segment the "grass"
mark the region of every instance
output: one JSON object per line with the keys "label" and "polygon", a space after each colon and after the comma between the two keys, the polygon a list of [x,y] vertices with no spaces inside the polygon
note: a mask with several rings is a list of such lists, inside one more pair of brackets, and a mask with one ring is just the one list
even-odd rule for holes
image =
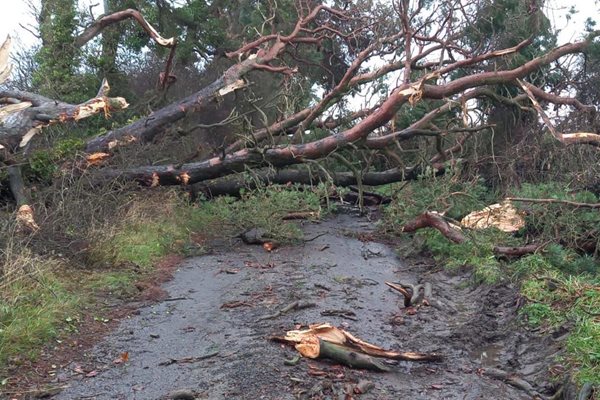
{"label": "grass", "polygon": [[31,254],[26,248],[13,251],[2,251],[3,261],[3,278],[0,285],[0,365],[7,363],[17,363],[25,359],[34,358],[43,345],[60,333],[60,327],[68,316],[74,313],[80,300],[79,296],[69,291],[67,284],[58,277],[64,267],[60,261],[50,258],[44,258]]}
{"label": "grass", "polygon": [[537,328],[549,330],[563,325],[572,327],[566,346],[567,352],[566,357],[573,370],[574,377],[579,383],[590,382],[596,385],[600,384],[600,309],[600,280],[589,276],[575,276],[566,274],[554,267],[546,264],[543,268],[539,268],[536,274],[524,280],[522,286],[522,294],[528,299],[528,303],[520,311],[530,325]]}
{"label": "grass", "polygon": [[[434,229],[421,229],[414,235],[413,248],[429,251],[439,264],[450,270],[471,268],[474,284],[495,284],[509,280],[520,285],[522,295],[527,301],[520,311],[524,321],[532,327],[549,331],[564,325],[570,328],[565,357],[575,381],[581,384],[589,382],[600,386],[600,260],[595,256],[576,252],[577,244],[590,237],[600,223],[600,214],[595,210],[570,208],[560,205],[534,204],[523,203],[517,206],[527,211],[526,226],[514,235],[491,229],[463,232],[469,239],[461,244],[452,243]],[[411,182],[399,191],[393,184],[383,189],[385,193],[393,197],[392,203],[385,209],[381,227],[388,233],[399,234],[403,225],[424,211],[438,211],[453,219],[459,219],[468,213],[497,201],[492,193],[487,193],[476,181],[463,183],[450,176],[432,180]],[[520,197],[553,198],[584,202],[598,202],[597,197],[588,192],[573,192],[558,184],[525,185],[515,194]],[[526,256],[514,261],[498,259],[493,252],[493,246],[521,246],[534,237],[539,241],[554,241],[538,253]]]}
{"label": "grass", "polygon": [[[78,237],[87,239],[91,244],[83,260],[47,255],[57,251],[44,249],[45,255],[36,254],[34,247],[29,246],[27,239],[15,234],[8,222],[3,226],[0,245],[0,383],[6,378],[2,376],[3,366],[13,365],[36,358],[43,346],[63,333],[76,331],[83,308],[93,306],[96,295],[120,298],[129,298],[139,293],[134,284],[152,273],[158,260],[169,254],[198,255],[205,251],[201,244],[194,242],[194,236],[232,238],[248,228],[261,228],[277,241],[287,243],[299,240],[303,234],[295,223],[282,221],[282,217],[291,212],[301,211],[326,212],[320,205],[326,193],[324,187],[317,187],[312,190],[302,190],[295,186],[287,187],[275,186],[243,193],[241,201],[227,196],[191,205],[175,191],[148,191],[136,194],[117,192],[111,200],[120,206],[92,212],[85,208],[78,212],[77,203],[61,200],[60,207],[72,206],[55,214],[61,221],[53,226],[67,227],[78,226]],[[70,238],[71,232],[65,232],[65,237]],[[64,198],[75,194],[66,193]]]}

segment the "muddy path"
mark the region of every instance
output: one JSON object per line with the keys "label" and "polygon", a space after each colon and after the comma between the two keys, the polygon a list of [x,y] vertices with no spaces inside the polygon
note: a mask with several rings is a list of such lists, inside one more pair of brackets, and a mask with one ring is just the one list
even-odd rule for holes
{"label": "muddy path", "polygon": [[[67,365],[58,375],[61,384],[68,387],[54,399],[171,399],[173,390],[188,389],[183,398],[232,399],[351,399],[345,395],[359,381],[370,380],[375,386],[357,399],[530,399],[537,391],[547,396],[553,391],[547,371],[561,345],[549,336],[543,337],[519,329],[516,323],[516,290],[510,287],[472,287],[468,271],[452,275],[422,261],[401,261],[390,246],[371,240],[371,222],[354,215],[340,214],[320,223],[305,223],[305,238],[316,238],[299,246],[282,248],[267,254],[262,247],[238,244],[232,249],[216,249],[213,254],[185,261],[171,282],[164,285],[170,296],[166,301],[141,309],[85,356],[85,363]],[[296,365],[286,366],[283,361],[295,357],[295,350],[268,340],[269,335],[280,335],[298,325],[329,321],[372,343],[400,351],[440,352],[445,356],[444,361],[435,363],[400,363],[389,373],[358,371],[323,361],[301,359]],[[388,288],[383,282],[432,283],[435,306],[419,308],[413,316],[407,312],[399,295]],[[297,300],[314,302],[317,306],[272,317],[274,313]],[[493,368],[516,374],[523,381],[509,382],[481,372]],[[524,382],[533,386],[518,388]]]}

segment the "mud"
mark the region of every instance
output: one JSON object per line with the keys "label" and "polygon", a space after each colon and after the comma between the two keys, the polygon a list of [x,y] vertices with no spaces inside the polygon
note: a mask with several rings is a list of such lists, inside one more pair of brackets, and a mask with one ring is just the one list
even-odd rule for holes
{"label": "mud", "polygon": [[[198,398],[219,399],[351,399],[346,395],[358,381],[371,380],[375,386],[366,393],[354,397],[363,399],[529,399],[537,393],[548,397],[554,389],[548,372],[561,345],[550,336],[523,331],[516,320],[517,291],[511,286],[489,287],[471,285],[471,275],[466,271],[452,275],[423,261],[398,259],[391,246],[371,240],[372,223],[357,215],[341,214],[320,223],[304,223],[305,238],[322,235],[299,246],[280,248],[269,254],[261,247],[237,243],[233,249],[215,249],[213,254],[184,261],[172,281],[163,286],[170,296],[166,301],[140,309],[138,314],[122,322],[117,330],[85,356],[85,362],[65,366],[57,376],[56,383],[67,387],[53,399],[167,399],[176,390],[187,389]],[[366,340],[393,350],[443,353],[445,361],[434,363],[399,362],[390,373],[358,371],[324,361],[303,359],[292,367],[283,363],[296,355],[295,350],[269,340],[269,336],[282,334],[298,325],[328,321]],[[404,306],[402,297],[385,285],[384,281],[415,283],[430,282],[433,286],[432,306],[419,308],[412,316]],[[485,368],[494,368],[513,374],[533,386],[527,391],[486,373]],[[287,313],[274,318],[264,319],[297,300],[313,302],[318,306]],[[329,311],[343,315],[324,316]]]}

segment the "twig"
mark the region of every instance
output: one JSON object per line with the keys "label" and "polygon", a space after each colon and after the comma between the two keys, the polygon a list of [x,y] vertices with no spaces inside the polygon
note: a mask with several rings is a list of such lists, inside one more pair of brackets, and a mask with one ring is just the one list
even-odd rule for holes
{"label": "twig", "polygon": [[163,300],[164,302],[168,302],[184,300],[191,300],[191,298],[187,297],[176,297],[174,298],[168,298]]}
{"label": "twig", "polygon": [[323,232],[325,233],[321,233],[309,239],[304,239],[304,242],[309,242],[314,240],[318,238],[327,234],[327,232]]}
{"label": "twig", "polygon": [[178,363],[191,363],[208,359],[216,356],[220,353],[219,352],[218,350],[206,354],[204,355],[193,357],[186,357],[179,359],[174,359],[172,358],[166,361],[161,362],[157,365],[162,366],[166,366]]}
{"label": "twig", "polygon": [[350,310],[337,310],[334,309],[330,310],[324,310],[319,313],[323,316],[338,316],[347,319],[355,321],[358,321],[358,318],[356,316],[355,312],[354,312]]}
{"label": "twig", "polygon": [[265,320],[272,319],[276,318],[292,310],[299,310],[307,308],[315,307],[317,303],[299,301],[295,301],[290,304],[282,309],[272,314],[261,317],[255,322],[260,322]]}
{"label": "twig", "polygon": [[552,199],[541,199],[523,198],[507,197],[506,200],[518,202],[542,203],[552,203],[570,205],[570,206],[586,208],[600,208],[600,203],[587,203],[575,202],[566,200]]}

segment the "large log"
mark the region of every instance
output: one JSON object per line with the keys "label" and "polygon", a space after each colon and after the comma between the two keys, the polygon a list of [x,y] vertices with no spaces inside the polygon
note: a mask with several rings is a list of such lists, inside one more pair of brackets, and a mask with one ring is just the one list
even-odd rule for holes
{"label": "large log", "polygon": [[[255,189],[258,185],[295,183],[306,185],[316,185],[322,182],[327,182],[342,187],[357,185],[357,178],[352,172],[337,172],[326,173],[320,169],[312,170],[307,168],[295,169],[275,169],[256,170],[251,174],[240,174],[197,183],[192,186],[192,193],[202,193],[208,197],[212,197],[224,195],[237,195],[241,189]],[[362,184],[369,186],[378,186],[396,182],[414,180],[418,179],[424,173],[423,168],[419,166],[411,168],[395,168],[379,172],[367,172],[362,175]],[[437,176],[443,175],[446,169],[443,164],[436,164],[433,173]]]}

